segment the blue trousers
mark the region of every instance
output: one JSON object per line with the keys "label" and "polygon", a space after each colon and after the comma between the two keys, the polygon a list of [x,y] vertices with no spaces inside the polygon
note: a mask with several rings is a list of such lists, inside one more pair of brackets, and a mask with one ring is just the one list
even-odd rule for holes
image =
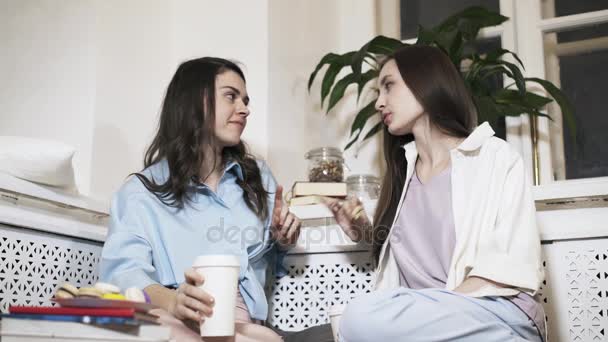
{"label": "blue trousers", "polygon": [[340,342],[357,342],[430,341],[434,342],[445,341],[487,342],[502,341],[530,341],[541,342],[541,338],[534,324],[523,311],[506,299],[498,297],[473,298],[443,289],[429,289],[415,290],[404,288],[372,292],[353,299],[348,305],[341,317],[338,332]]}

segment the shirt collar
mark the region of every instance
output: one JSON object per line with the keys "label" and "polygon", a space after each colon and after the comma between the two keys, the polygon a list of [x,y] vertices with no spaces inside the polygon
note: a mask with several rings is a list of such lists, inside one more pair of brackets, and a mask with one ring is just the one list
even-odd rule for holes
{"label": "shirt collar", "polygon": [[474,151],[480,148],[486,140],[494,136],[495,132],[491,127],[488,122],[484,122],[475,129],[457,148],[458,150],[467,151]]}
{"label": "shirt collar", "polygon": [[244,176],[243,172],[242,167],[240,164],[235,161],[230,161],[227,165],[224,170],[224,173],[233,172],[235,173],[238,178],[242,181],[244,180]]}
{"label": "shirt collar", "polygon": [[[222,179],[224,178],[226,174],[230,173],[234,175],[242,181],[244,180],[244,176],[243,171],[241,166],[238,162],[234,161],[231,161],[225,166],[223,176],[222,174]],[[206,187],[208,186],[203,183],[197,182],[196,183],[194,179],[192,180],[191,180],[190,184],[195,187],[199,187],[208,188]],[[221,183],[221,178],[220,181]]]}
{"label": "shirt collar", "polygon": [[[151,170],[153,179],[157,182],[164,182],[168,179],[169,171],[167,160],[163,159],[158,166]],[[230,161],[224,169],[224,174],[230,172],[232,173],[241,180],[244,180],[244,174],[241,165],[235,161]],[[196,188],[201,186],[206,188],[206,185],[199,183],[194,179],[191,179],[188,183],[188,187]]]}
{"label": "shirt collar", "polygon": [[[480,125],[455,149],[468,152],[474,151],[480,148],[486,140],[494,136],[495,132],[491,127],[488,122],[485,122]],[[415,141],[412,141],[402,146],[406,151],[412,151],[416,154],[416,146]]]}

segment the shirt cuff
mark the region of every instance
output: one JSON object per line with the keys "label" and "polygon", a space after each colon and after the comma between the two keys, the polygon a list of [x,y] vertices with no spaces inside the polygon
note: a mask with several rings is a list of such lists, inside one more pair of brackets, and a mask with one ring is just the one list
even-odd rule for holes
{"label": "shirt cuff", "polygon": [[288,270],[284,265],[284,260],[290,248],[286,249],[280,248],[278,243],[275,243],[276,252],[276,256],[274,272],[276,276],[280,278],[287,275],[288,274]]}

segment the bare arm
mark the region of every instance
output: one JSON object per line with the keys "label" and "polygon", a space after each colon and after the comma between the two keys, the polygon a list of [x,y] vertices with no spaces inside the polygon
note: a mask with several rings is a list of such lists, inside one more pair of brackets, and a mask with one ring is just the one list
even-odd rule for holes
{"label": "bare arm", "polygon": [[207,317],[212,316],[214,300],[209,294],[198,287],[203,284],[204,278],[192,268],[185,271],[185,282],[181,284],[177,290],[170,290],[158,284],[147,286],[145,290],[151,300],[151,303],[158,306],[167,311],[177,318],[183,321],[190,320],[199,323]]}
{"label": "bare arm", "polygon": [[144,289],[150,298],[151,303],[167,311],[169,311],[170,306],[172,302],[175,302],[176,292],[175,290],[168,289],[161,285],[157,284],[152,285],[148,286]]}

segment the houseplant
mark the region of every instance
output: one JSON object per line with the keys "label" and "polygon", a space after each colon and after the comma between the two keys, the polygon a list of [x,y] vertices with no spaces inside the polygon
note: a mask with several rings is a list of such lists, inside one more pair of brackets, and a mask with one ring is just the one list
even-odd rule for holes
{"label": "houseplant", "polygon": [[[499,25],[508,20],[506,17],[481,7],[473,6],[449,17],[435,27],[429,29],[419,26],[418,38],[415,44],[431,45],[442,49],[461,72],[466,85],[470,91],[478,111],[479,122],[489,121],[494,124],[498,118],[504,116],[518,116],[524,114],[535,116],[548,116],[543,110],[548,103],[555,101],[560,106],[565,123],[569,126],[571,132],[576,132],[572,106],[560,89],[548,81],[538,78],[528,78],[523,75],[524,64],[514,52],[500,48],[480,53],[474,44],[481,28]],[[323,75],[321,86],[321,106],[327,101],[326,110],[328,114],[345,95],[346,89],[351,85],[356,85],[358,101],[365,86],[378,78],[380,61],[395,50],[407,44],[395,39],[378,35],[358,50],[342,54],[328,53],[320,61],[310,76],[308,84],[309,91],[320,70],[326,65],[328,66]],[[382,130],[382,123],[378,122],[361,137],[366,123],[376,115],[374,105],[378,92],[370,101],[364,104],[354,117],[350,132],[350,140],[344,150],[351,147],[355,142],[366,140]],[[488,80],[501,75],[513,81],[509,86],[495,88]],[[528,90],[527,83],[535,83],[541,86],[550,97],[543,96]],[[341,71],[345,68],[350,71],[336,81]],[[507,55],[513,56],[514,62],[510,62],[502,58]]]}

